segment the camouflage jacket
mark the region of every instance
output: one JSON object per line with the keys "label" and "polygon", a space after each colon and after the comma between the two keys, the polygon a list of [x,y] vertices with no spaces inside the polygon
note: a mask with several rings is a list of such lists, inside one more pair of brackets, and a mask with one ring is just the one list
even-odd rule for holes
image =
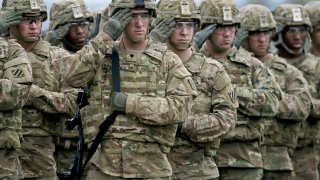
{"label": "camouflage jacket", "polygon": [[[219,167],[263,167],[262,163],[262,159],[257,142],[262,142],[264,131],[264,119],[272,119],[278,111],[279,103],[279,99],[281,99],[281,90],[274,77],[268,69],[262,62],[252,56],[252,54],[241,48],[238,51],[234,46],[228,56],[217,60],[222,63],[229,75],[237,95],[239,103],[239,107],[237,111],[238,120],[234,130],[222,140],[226,143],[225,147],[223,142],[217,152],[216,159]],[[203,45],[203,47],[200,51],[205,55],[210,56]],[[226,145],[230,143],[230,147]]]}
{"label": "camouflage jacket", "polygon": [[298,59],[294,60],[288,60],[289,63],[293,65],[300,70],[303,74],[308,83],[308,88],[311,95],[311,99],[312,103],[310,114],[307,119],[307,121],[302,124],[302,130],[299,136],[298,146],[305,146],[311,144],[319,144],[320,142],[320,110],[319,112],[320,106],[320,59],[312,54],[308,53]]}
{"label": "camouflage jacket", "polygon": [[25,105],[32,82],[32,70],[25,51],[20,45],[13,40],[9,40],[1,37],[0,40],[0,78],[1,76],[0,83],[1,88],[0,93],[0,129],[1,133],[0,148],[20,148],[20,141],[22,130],[22,115],[21,108]]}
{"label": "camouflage jacket", "polygon": [[194,53],[192,57],[188,61],[184,62],[185,66],[192,75],[193,79],[196,84],[198,91],[198,95],[194,100],[194,104],[192,110],[193,115],[190,115],[183,124],[181,129],[177,134],[175,143],[168,156],[173,169],[173,179],[195,178],[206,179],[211,179],[219,176],[218,170],[214,158],[214,156],[220,144],[220,138],[224,136],[229,132],[232,131],[236,123],[236,108],[238,107],[238,103],[232,87],[230,78],[220,63],[210,58],[207,58],[198,53]]}
{"label": "camouflage jacket", "polygon": [[43,40],[39,40],[38,42],[30,52],[26,52],[31,63],[33,75],[34,83],[31,88],[27,104],[23,109],[23,119],[24,135],[41,136],[48,136],[48,132],[58,135],[61,135],[66,117],[70,117],[74,114],[76,106],[75,102],[76,96],[76,90],[66,86],[62,78],[62,74],[61,74],[63,67],[62,57],[66,56],[69,54],[62,49],[51,45],[47,42]]}
{"label": "camouflage jacket", "polygon": [[283,97],[279,104],[279,110],[273,121],[266,121],[264,139],[264,144],[268,146],[262,151],[264,164],[264,169],[271,170],[293,170],[293,165],[289,153],[291,154],[296,147],[301,125],[304,120],[308,117],[311,105],[311,98],[308,89],[308,84],[303,75],[298,69],[291,65],[284,59],[276,55],[274,55],[264,63],[268,66],[275,77],[282,90]]}
{"label": "camouflage jacket", "polygon": [[88,46],[68,58],[68,67],[65,75],[65,79],[68,84],[74,87],[79,87],[88,83],[90,84],[90,92],[89,105],[85,107],[81,110],[86,138],[87,143],[93,140],[98,130],[98,126],[111,111],[110,104],[110,93],[112,89],[111,78],[112,80],[111,67],[111,50],[114,45],[119,48],[121,88],[121,91],[128,95],[126,106],[125,115],[119,115],[113,125],[107,133],[101,147],[97,152],[93,158],[92,162],[102,171],[107,174],[127,178],[149,178],[166,177],[171,176],[172,170],[166,155],[173,144],[177,128],[177,124],[183,122],[189,114],[191,107],[192,95],[197,95],[196,88],[193,82],[190,73],[186,70],[181,61],[174,53],[166,49],[164,45],[153,42],[150,39],[147,46],[143,52],[135,52],[127,50],[123,45],[113,42],[109,36],[102,31],[97,37],[92,40]]}

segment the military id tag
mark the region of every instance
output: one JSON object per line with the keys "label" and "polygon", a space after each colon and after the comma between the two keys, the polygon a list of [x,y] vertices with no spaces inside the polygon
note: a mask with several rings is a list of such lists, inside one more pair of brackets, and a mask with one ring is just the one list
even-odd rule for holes
{"label": "military id tag", "polygon": [[30,4],[31,10],[40,10],[40,5],[39,5],[37,0],[30,0]]}
{"label": "military id tag", "polygon": [[292,10],[293,18],[294,23],[295,22],[299,22],[303,21],[302,17],[302,13],[300,8],[293,8]]}
{"label": "military id tag", "polygon": [[84,16],[81,9],[80,4],[76,3],[78,4],[75,4],[71,6],[73,13],[73,15],[75,19],[80,18],[82,18]]}
{"label": "military id tag", "polygon": [[232,15],[232,11],[231,7],[223,7],[222,11],[223,9],[223,20],[226,21],[232,21],[233,20]]}

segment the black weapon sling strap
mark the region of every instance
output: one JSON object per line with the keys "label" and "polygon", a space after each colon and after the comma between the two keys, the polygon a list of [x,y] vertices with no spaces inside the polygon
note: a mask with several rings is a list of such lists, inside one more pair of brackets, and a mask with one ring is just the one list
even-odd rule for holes
{"label": "black weapon sling strap", "polygon": [[[94,154],[97,149],[99,145],[102,141],[104,136],[110,127],[115,121],[115,120],[117,116],[118,115],[122,113],[118,111],[113,111],[110,115],[106,117],[106,118],[101,124],[99,127],[99,131],[91,146],[88,153],[83,167],[83,172],[84,170],[86,165],[90,160]],[[119,56],[118,47],[116,44],[112,49],[112,56],[111,54],[112,62],[112,91],[115,92],[120,92],[120,71]]]}

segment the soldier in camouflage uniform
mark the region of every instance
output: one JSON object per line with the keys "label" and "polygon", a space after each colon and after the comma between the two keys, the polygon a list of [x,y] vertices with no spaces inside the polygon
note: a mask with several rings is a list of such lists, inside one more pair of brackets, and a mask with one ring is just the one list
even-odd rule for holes
{"label": "soldier in camouflage uniform", "polygon": [[93,23],[93,17],[90,12],[84,0],[60,0],[60,1],[53,3],[50,10],[50,17],[49,32],[45,39],[53,45],[60,47],[66,50],[70,53],[74,53],[79,50],[88,42],[89,32],[90,23]]}
{"label": "soldier in camouflage uniform", "polygon": [[[91,161],[91,165],[88,174],[88,179],[123,179],[130,178],[153,179],[171,179],[172,171],[167,155],[173,145],[178,124],[183,122],[188,115],[191,107],[192,95],[197,95],[197,90],[190,73],[186,70],[178,56],[161,44],[153,41],[146,36],[149,29],[151,17],[156,15],[155,0],[134,1],[130,0],[113,0],[110,6],[111,17],[107,22],[102,32],[86,46],[75,54],[69,57],[65,77],[66,83],[74,87],[80,87],[88,83],[90,84],[90,90],[89,105],[82,108],[81,113],[84,126],[85,140],[90,143],[97,133],[100,125],[112,111],[116,110],[122,113],[116,117],[115,122],[104,137],[100,146]],[[119,52],[120,66],[121,92],[112,92],[111,47],[117,48]],[[122,35],[119,41],[114,41]]]}
{"label": "soldier in camouflage uniform", "polygon": [[[0,94],[0,123],[1,121],[0,130],[0,179],[15,180],[20,179],[22,175],[20,162],[18,158],[17,151],[21,146],[22,130],[22,110],[21,112],[22,106],[26,103],[28,95],[32,82],[32,73],[30,64],[27,58],[26,52],[24,50],[20,45],[13,40],[4,37],[0,37],[0,85],[1,89]],[[0,11],[0,34],[4,35],[8,34],[8,30],[10,26],[18,24],[21,18],[21,13],[10,11]]]}
{"label": "soldier in camouflage uniform", "polygon": [[264,63],[271,71],[275,77],[282,90],[283,98],[280,102],[278,112],[274,118],[265,122],[265,127],[264,140],[261,147],[262,158],[264,166],[264,172],[263,179],[276,179],[287,180],[295,179],[295,175],[292,160],[290,156],[296,147],[301,124],[308,117],[311,105],[311,101],[307,82],[303,76],[302,72],[290,64],[284,59],[276,55],[269,52],[269,45],[272,35],[276,29],[276,23],[270,10],[264,6],[251,4],[244,7],[240,10],[241,28],[236,37],[237,41],[236,42],[249,51],[254,53],[254,56]]}
{"label": "soldier in camouflage uniform", "polygon": [[219,146],[221,137],[224,136],[233,129],[236,123],[236,110],[238,103],[232,87],[230,79],[223,67],[219,62],[194,51],[191,46],[193,37],[196,29],[200,24],[200,17],[198,8],[193,0],[173,1],[161,0],[158,5],[158,18],[160,22],[150,33],[151,38],[154,33],[160,32],[164,21],[171,21],[176,25],[171,28],[168,26],[163,27],[170,33],[166,43],[168,48],[178,55],[192,76],[198,90],[198,96],[195,98],[192,113],[181,126],[177,133],[175,142],[173,147],[168,155],[169,161],[172,167],[173,171],[172,179],[218,179],[219,173],[214,157]]}
{"label": "soldier in camouflage uniform", "polygon": [[42,23],[47,19],[47,10],[43,0],[11,0],[9,1],[3,1],[2,9],[9,10],[14,10],[22,13],[22,17],[21,22],[17,25],[10,27],[10,37],[16,39],[19,44],[27,51],[27,55],[31,63],[34,83],[31,88],[26,106],[23,107],[22,122],[24,140],[18,153],[22,166],[23,175],[25,179],[57,179],[56,172],[56,164],[53,155],[55,148],[53,141],[52,135],[60,135],[64,125],[63,119],[74,114],[76,104],[75,103],[76,94],[75,90],[67,87],[62,79],[61,73],[62,65],[62,57],[68,55],[66,51],[57,47],[52,46],[47,42],[41,39],[40,35]]}
{"label": "soldier in camouflage uniform", "polygon": [[[320,57],[320,1],[309,1],[304,7],[308,14],[311,22],[312,27],[311,38],[312,42],[311,47],[309,51],[311,54],[317,57]],[[320,161],[320,146],[316,144],[315,148],[317,152],[318,158],[318,162]],[[320,174],[320,163],[318,163],[318,170],[318,174]]]}
{"label": "soldier in camouflage uniform", "polygon": [[307,13],[301,5],[295,4],[284,4],[277,7],[274,12],[274,17],[277,22],[278,31],[273,38],[275,44],[278,50],[278,55],[286,59],[288,63],[292,64],[301,71],[308,82],[308,88],[311,95],[312,106],[307,120],[303,122],[301,130],[298,139],[298,145],[292,156],[294,163],[294,169],[298,180],[299,179],[319,179],[317,168],[318,160],[315,151],[315,146],[319,145],[320,135],[320,113],[319,109],[320,101],[319,87],[320,81],[320,60],[306,51],[305,44],[308,39],[308,34],[312,29],[310,21]]}
{"label": "soldier in camouflage uniform", "polygon": [[309,1],[304,7],[308,14],[310,19],[313,31],[312,31],[311,35],[312,45],[310,51],[310,53],[316,56],[320,57],[320,1]]}
{"label": "soldier in camouflage uniform", "polygon": [[[200,5],[200,12],[202,19],[201,25],[204,32],[197,33],[195,37],[198,42],[201,39],[206,39],[205,44],[201,47],[200,52],[207,56],[218,60],[226,69],[230,77],[239,101],[239,106],[237,110],[237,123],[234,130],[229,134],[223,138],[218,151],[215,157],[220,173],[220,179],[261,179],[263,174],[263,166],[262,155],[260,151],[259,146],[263,139],[264,129],[264,121],[271,118],[277,113],[279,104],[279,99],[281,99],[281,90],[274,77],[265,65],[260,61],[252,56],[252,54],[242,48],[238,50],[232,45],[236,31],[240,24],[239,13],[237,6],[233,0],[204,0]],[[211,24],[217,24],[213,32],[207,31],[207,26]]]}

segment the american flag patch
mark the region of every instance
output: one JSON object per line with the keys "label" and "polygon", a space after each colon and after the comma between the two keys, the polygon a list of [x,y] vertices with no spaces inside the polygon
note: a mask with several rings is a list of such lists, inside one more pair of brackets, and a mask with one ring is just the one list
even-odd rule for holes
{"label": "american flag patch", "polygon": [[232,91],[228,93],[229,96],[232,101],[232,102],[236,102],[238,99],[237,100],[237,96],[235,92],[236,91]]}

